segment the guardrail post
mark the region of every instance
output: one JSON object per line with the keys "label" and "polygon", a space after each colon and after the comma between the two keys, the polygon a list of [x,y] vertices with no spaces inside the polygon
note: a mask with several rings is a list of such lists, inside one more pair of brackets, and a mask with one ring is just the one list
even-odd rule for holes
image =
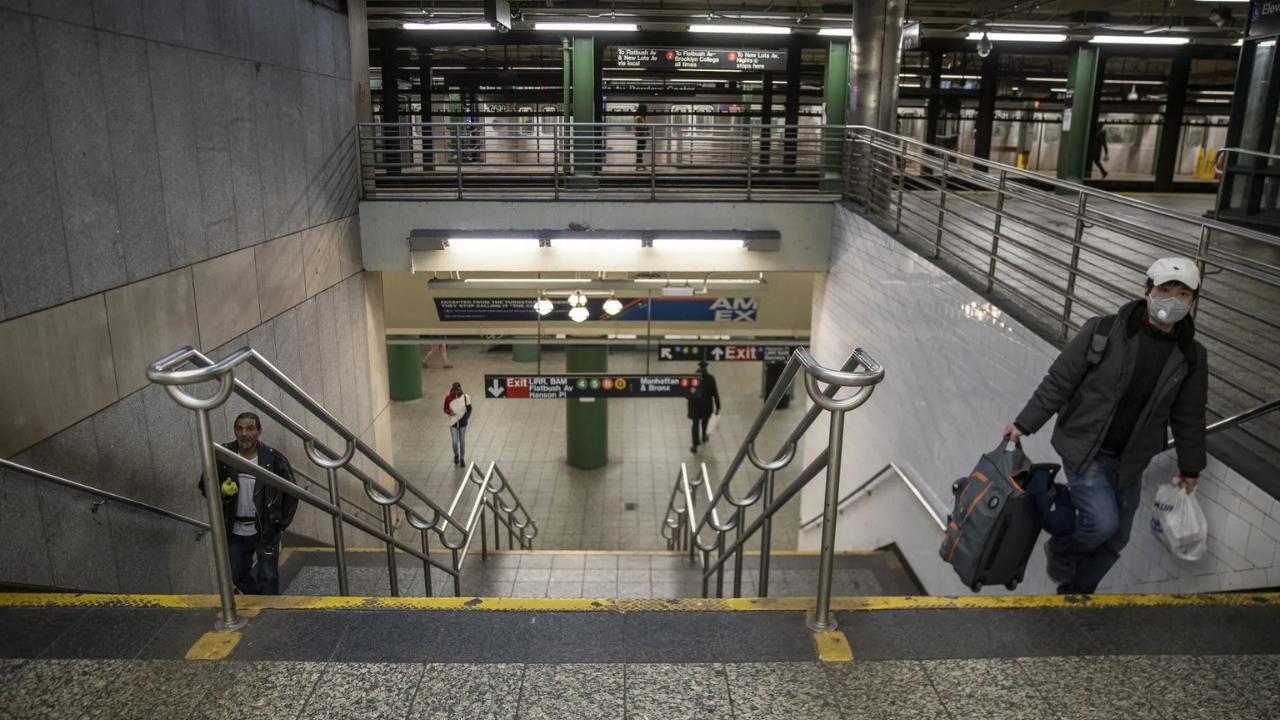
{"label": "guardrail post", "polygon": [[[742,597],[742,583],[744,552],[744,546],[740,544],[735,552],[734,568],[733,591],[733,597],[738,598]],[[735,542],[741,539],[743,527],[745,520],[745,508],[739,507],[736,512],[735,525]]]}
{"label": "guardrail post", "polygon": [[903,199],[906,171],[906,161],[905,156],[906,144],[904,140],[900,140],[897,162],[898,178],[897,191],[897,208],[895,218],[894,233],[900,232],[903,206]]}
{"label": "guardrail post", "polygon": [[[390,587],[391,594],[394,598],[399,596],[398,585],[398,576],[395,553],[396,549],[394,543],[388,542],[386,545],[389,573]],[[392,522],[391,505],[383,505],[383,519],[384,531],[388,537],[394,538],[394,528]]]}
{"label": "guardrail post", "polygon": [[[1212,229],[1206,225],[1202,225],[1200,239],[1195,260],[1201,276],[1202,286],[1205,270],[1204,258],[1207,254],[1211,240]],[[1191,315],[1194,319],[1198,306],[1198,294],[1190,310]]]}
{"label": "guardrail post", "polygon": [[[486,521],[483,507],[481,507],[479,520],[480,530],[479,534],[481,539],[482,560],[487,559],[488,552],[487,533]],[[481,491],[482,493],[484,491],[482,486]]]}
{"label": "guardrail post", "polygon": [[[772,516],[764,520],[761,530],[761,548],[758,590],[758,597],[768,597],[768,591],[771,549],[771,536]],[[762,499],[762,508],[769,508],[774,500],[775,470],[767,470],[765,476],[765,482]]]}
{"label": "guardrail post", "polygon": [[554,195],[555,199],[559,200],[560,190],[560,142],[559,125],[553,124],[553,175]]}
{"label": "guardrail post", "polygon": [[463,153],[461,127],[455,124],[454,129],[456,153],[455,153],[457,184],[457,198],[462,200],[463,192],[462,157]]}
{"label": "guardrail post", "polygon": [[457,548],[452,548],[452,562],[454,571],[453,576],[455,597],[461,597],[461,569],[459,563],[459,554]]}
{"label": "guardrail post", "polygon": [[999,242],[1007,177],[1007,170],[1000,170],[992,237],[991,256],[987,277],[986,292],[993,291],[995,272],[996,273]]}
{"label": "guardrail post", "polygon": [[939,204],[936,233],[934,253],[934,258],[938,258],[941,252],[946,200],[947,170],[949,159],[949,155],[944,155],[942,162],[940,176],[940,189]]}
{"label": "guardrail post", "polygon": [[327,477],[330,496],[330,501],[340,512],[332,517],[335,553],[339,590],[341,596],[349,596],[349,582],[345,554],[345,540],[343,532],[343,522],[341,512],[341,502],[336,468],[326,468]]}
{"label": "guardrail post", "polygon": [[841,462],[845,411],[831,411],[828,456],[820,557],[819,580],[814,617],[807,622],[812,630],[823,632],[835,630],[837,623],[830,611],[835,545],[836,526],[838,515]]}
{"label": "guardrail post", "polygon": [[753,159],[752,143],[753,139],[753,130],[751,126],[748,126],[747,141],[747,177],[746,198],[749,202],[752,198],[752,192],[753,168],[754,164]]}
{"label": "guardrail post", "polygon": [[237,630],[246,624],[248,618],[238,616],[234,594],[234,587],[231,572],[225,520],[222,508],[221,480],[218,475],[208,411],[204,409],[196,409],[198,435],[203,472],[205,480],[205,493],[209,518],[211,542],[215,557],[215,567],[223,618],[215,622],[215,629],[221,631]]}
{"label": "guardrail post", "polygon": [[1065,341],[1069,333],[1074,291],[1076,283],[1087,204],[1087,195],[1082,192],[1078,195],[1072,253],[1069,267],[1060,335],[1060,339]]}
{"label": "guardrail post", "polygon": [[[433,597],[433,581],[431,573],[431,563],[424,560],[424,571],[425,597]],[[429,541],[429,532],[426,528],[421,530],[423,552],[424,556],[430,556]]]}
{"label": "guardrail post", "polygon": [[876,211],[878,169],[875,156],[876,154],[876,148],[874,140],[869,144],[868,163],[868,173],[870,176],[870,188],[868,194],[866,206],[868,213],[874,215]]}

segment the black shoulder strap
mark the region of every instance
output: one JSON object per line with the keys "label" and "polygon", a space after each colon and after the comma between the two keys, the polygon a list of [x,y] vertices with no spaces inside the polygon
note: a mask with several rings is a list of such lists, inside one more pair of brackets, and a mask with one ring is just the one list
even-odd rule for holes
{"label": "black shoulder strap", "polygon": [[1107,347],[1109,335],[1117,319],[1117,315],[1108,315],[1101,318],[1094,332],[1086,358],[1088,365],[1092,366],[1096,365],[1102,360]]}

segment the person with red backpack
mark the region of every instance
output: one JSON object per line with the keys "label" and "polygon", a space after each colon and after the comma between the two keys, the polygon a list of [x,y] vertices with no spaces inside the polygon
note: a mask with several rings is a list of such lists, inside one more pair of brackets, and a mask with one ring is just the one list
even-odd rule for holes
{"label": "person with red backpack", "polygon": [[1165,449],[1167,432],[1172,430],[1179,469],[1179,485],[1190,494],[1206,464],[1205,436],[1208,377],[1206,350],[1195,338],[1195,326],[1189,311],[1200,290],[1200,272],[1194,261],[1184,258],[1160,258],[1148,269],[1144,297],[1125,304],[1113,315],[1090,319],[1056,360],[1023,410],[1003,432],[1011,441],[1036,432],[1057,414],[1051,443],[1062,459],[1076,520],[1069,534],[1050,538],[1045,545],[1049,575],[1062,595],[1094,593],[1128,541],[1140,500],[1142,477],[1152,458]]}

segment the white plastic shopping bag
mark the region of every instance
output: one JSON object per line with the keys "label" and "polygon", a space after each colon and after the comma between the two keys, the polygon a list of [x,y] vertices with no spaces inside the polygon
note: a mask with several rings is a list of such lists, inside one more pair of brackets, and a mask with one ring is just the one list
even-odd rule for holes
{"label": "white plastic shopping bag", "polygon": [[720,419],[719,413],[712,415],[707,424],[706,434],[709,436],[713,435],[718,427]]}
{"label": "white plastic shopping bag", "polygon": [[1176,478],[1172,483],[1159,487],[1155,498],[1151,523],[1152,531],[1172,554],[1185,561],[1195,561],[1201,558],[1207,547],[1207,521],[1202,509],[1195,497],[1178,486]]}

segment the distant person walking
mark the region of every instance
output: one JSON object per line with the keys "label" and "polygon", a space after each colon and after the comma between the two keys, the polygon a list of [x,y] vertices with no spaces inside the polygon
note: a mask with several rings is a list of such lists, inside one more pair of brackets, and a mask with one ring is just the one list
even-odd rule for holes
{"label": "distant person walking", "polygon": [[[233,583],[244,594],[279,595],[279,559],[282,533],[293,521],[299,501],[296,497],[260,481],[252,474],[233,471],[231,467],[219,461],[217,467],[219,479],[214,492],[221,492],[224,520],[227,527],[227,540]],[[261,426],[259,417],[250,411],[237,416],[234,425],[235,440],[222,446],[237,451],[241,457],[291,482],[296,482],[289,462],[283,454],[259,441]],[[203,495],[206,491],[206,479],[202,475],[198,486]],[[256,555],[256,578],[252,572]]]}
{"label": "distant person walking", "polygon": [[444,402],[443,410],[450,418],[450,433],[454,457],[454,464],[460,467],[465,466],[465,440],[466,430],[472,410],[472,405],[468,395],[463,392],[460,383],[454,382],[452,387]]}
{"label": "distant person walking", "polygon": [[1107,178],[1108,172],[1102,164],[1100,159],[1105,159],[1109,161],[1109,149],[1107,143],[1105,125],[1099,121],[1095,127],[1091,147],[1091,160],[1092,164],[1097,166],[1103,179]]}
{"label": "distant person walking", "polygon": [[644,163],[644,153],[652,134],[652,130],[648,123],[646,115],[648,109],[646,104],[639,104],[637,113],[633,119],[634,130],[636,137],[636,152],[635,161],[636,169],[639,171]]}
{"label": "distant person walking", "polygon": [[428,350],[421,362],[423,368],[429,368],[428,361],[438,350],[441,356],[442,367],[446,369],[453,368],[449,362],[447,356],[447,346],[443,343],[430,345]]}
{"label": "distant person walking", "polygon": [[699,388],[687,398],[688,408],[687,416],[692,422],[691,434],[692,438],[691,452],[696,453],[700,444],[708,441],[708,425],[714,409],[714,414],[719,415],[721,408],[721,402],[715,377],[707,371],[708,363],[702,360],[698,364]]}

